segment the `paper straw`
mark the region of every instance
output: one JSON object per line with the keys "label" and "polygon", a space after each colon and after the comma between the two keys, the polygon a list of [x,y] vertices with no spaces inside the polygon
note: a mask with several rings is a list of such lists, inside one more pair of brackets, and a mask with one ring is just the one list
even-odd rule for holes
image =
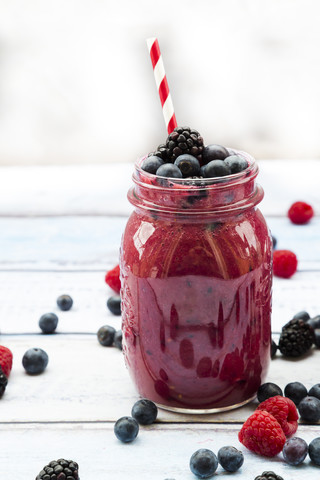
{"label": "paper straw", "polygon": [[152,64],[156,86],[157,87],[161,104],[166,127],[169,135],[177,126],[177,123],[175,115],[172,101],[166,76],[162,58],[157,38],[153,37],[147,39],[147,44]]}

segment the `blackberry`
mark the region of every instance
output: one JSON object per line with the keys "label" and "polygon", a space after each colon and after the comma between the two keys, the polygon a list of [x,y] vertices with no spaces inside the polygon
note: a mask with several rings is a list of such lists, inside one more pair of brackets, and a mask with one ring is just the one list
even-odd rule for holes
{"label": "blackberry", "polygon": [[43,468],[39,473],[36,478],[36,480],[79,480],[79,476],[78,471],[79,468],[77,463],[71,460],[59,459],[55,461],[52,461]]}
{"label": "blackberry", "polygon": [[[197,158],[201,162],[202,157],[203,145],[203,139],[199,132],[195,130],[188,127],[176,127],[173,132],[169,134],[166,141],[166,145],[165,149],[162,149],[163,153],[166,157],[166,161],[173,163],[177,157],[183,154],[189,154]],[[158,149],[161,147],[159,145]]]}
{"label": "blackberry", "polygon": [[282,478],[281,476],[276,474],[275,472],[271,471],[266,471],[259,475],[253,480],[283,480],[283,476]]}
{"label": "blackberry", "polygon": [[291,319],[283,328],[280,336],[278,348],[283,355],[289,357],[298,357],[306,353],[312,346],[314,342],[314,334],[313,330],[310,326],[301,319]]}
{"label": "blackberry", "polygon": [[5,391],[8,381],[8,380],[1,367],[1,364],[0,366],[0,398],[1,398]]}

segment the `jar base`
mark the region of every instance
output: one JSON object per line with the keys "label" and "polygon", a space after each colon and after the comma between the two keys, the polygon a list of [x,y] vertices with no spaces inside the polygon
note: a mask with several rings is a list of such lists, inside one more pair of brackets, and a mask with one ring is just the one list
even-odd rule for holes
{"label": "jar base", "polygon": [[257,395],[254,395],[254,396],[242,402],[237,404],[224,407],[209,408],[203,409],[184,408],[176,407],[172,407],[167,405],[163,405],[156,402],[157,407],[164,410],[170,411],[175,413],[192,414],[200,415],[203,414],[211,414],[228,411],[239,408],[249,403],[255,399]]}

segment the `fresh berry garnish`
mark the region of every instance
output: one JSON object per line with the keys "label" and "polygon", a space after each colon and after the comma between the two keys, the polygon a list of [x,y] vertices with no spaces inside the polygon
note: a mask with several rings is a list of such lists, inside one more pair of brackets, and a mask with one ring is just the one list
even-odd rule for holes
{"label": "fresh berry garnish", "polygon": [[301,311],[297,313],[291,318],[295,320],[297,319],[301,319],[306,322],[310,319],[310,316],[308,312],[304,311]]}
{"label": "fresh berry garnish", "polygon": [[207,478],[213,475],[216,470],[218,466],[218,460],[215,454],[211,450],[207,449],[200,449],[193,453],[190,459],[190,469],[193,474],[199,478]]}
{"label": "fresh berry garnish", "polygon": [[292,251],[288,250],[275,250],[273,253],[273,272],[276,276],[284,278],[289,278],[295,273],[297,269],[298,261],[296,255]]}
{"label": "fresh berry garnish", "polygon": [[317,465],[320,465],[320,437],[317,437],[310,442],[308,450],[309,456],[313,463]]}
{"label": "fresh berry garnish", "polygon": [[4,374],[2,369],[0,365],[0,398],[2,397],[4,393],[8,383],[8,380],[5,374]]}
{"label": "fresh berry garnish", "polygon": [[210,144],[212,145],[208,145],[203,148],[202,157],[202,162],[203,164],[207,164],[213,160],[223,160],[229,156],[230,156],[230,154],[226,148],[221,145],[215,144]]}
{"label": "fresh berry garnish", "polygon": [[299,417],[296,406],[291,399],[278,395],[269,398],[263,402],[258,406],[258,410],[263,410],[271,413],[280,425],[286,437],[293,435],[297,431],[298,425],[297,421]]}
{"label": "fresh berry garnish", "polygon": [[108,308],[113,315],[120,316],[121,314],[121,299],[120,295],[115,295],[110,297],[109,297],[106,304]]}
{"label": "fresh berry garnish", "polygon": [[274,340],[272,340],[271,343],[271,358],[273,359],[275,357],[278,347]]}
{"label": "fresh berry garnish", "polygon": [[286,385],[284,392],[285,396],[292,400],[297,407],[298,405],[302,399],[308,395],[308,393],[306,387],[300,382],[291,382]]}
{"label": "fresh berry garnish", "polygon": [[79,467],[77,463],[71,460],[66,460],[61,458],[55,461],[52,461],[45,466],[36,477],[36,480],[79,480]]}
{"label": "fresh berry garnish", "polygon": [[131,417],[126,416],[119,418],[116,422],[114,426],[114,432],[116,436],[121,442],[128,443],[133,441],[137,437],[139,430],[139,425],[137,421]]}
{"label": "fresh berry garnish", "polygon": [[67,311],[71,309],[73,304],[73,300],[71,296],[66,294],[62,294],[64,295],[60,295],[57,299],[57,304],[61,311]]}
{"label": "fresh berry garnish", "polygon": [[285,480],[281,476],[276,474],[275,472],[271,471],[264,471],[262,474],[257,476],[254,480]]}
{"label": "fresh berry garnish", "polygon": [[123,337],[122,330],[117,330],[114,335],[114,346],[119,349],[122,350],[122,339]]}
{"label": "fresh berry garnish", "polygon": [[116,265],[115,267],[107,272],[105,276],[105,281],[111,289],[113,289],[116,293],[120,293],[121,284],[120,279],[120,269],[119,265]]}
{"label": "fresh berry garnish", "polygon": [[283,328],[280,335],[278,347],[280,351],[284,356],[291,357],[298,357],[306,353],[312,346],[314,342],[314,332],[310,326],[301,319],[298,319],[289,321]]}
{"label": "fresh berry garnish", "polygon": [[313,385],[311,389],[309,390],[308,395],[308,396],[312,396],[318,398],[320,401],[320,383]]}
{"label": "fresh berry garnish", "polygon": [[307,396],[301,400],[298,406],[298,408],[300,415],[301,419],[306,421],[309,422],[315,423],[319,421],[320,419],[320,401],[318,398],[311,396]]}
{"label": "fresh berry garnish", "polygon": [[58,324],[58,317],[56,314],[52,313],[46,313],[41,316],[39,320],[39,326],[43,333],[47,334],[51,334],[55,331]]}
{"label": "fresh berry garnish", "polygon": [[29,348],[23,356],[22,361],[23,366],[28,374],[34,375],[42,373],[47,367],[49,358],[46,352],[40,348]]}
{"label": "fresh berry garnish", "polygon": [[197,176],[200,174],[200,165],[198,159],[193,156],[189,154],[185,154],[178,156],[174,163],[180,170],[184,178],[188,177]]}
{"label": "fresh berry garnish", "polygon": [[218,462],[226,471],[230,472],[234,472],[238,470],[242,466],[244,461],[244,457],[241,451],[232,446],[226,446],[220,448],[218,452]]}
{"label": "fresh berry garnish", "polygon": [[295,224],[305,224],[309,222],[312,217],[313,217],[314,213],[312,206],[306,203],[306,202],[299,201],[292,204],[288,211],[288,216],[291,221]]}
{"label": "fresh berry garnish", "polygon": [[148,154],[148,157],[153,156],[155,156],[160,158],[164,161],[163,162],[171,161],[168,159],[167,158],[167,148],[165,144],[160,144],[155,151]]}
{"label": "fresh berry garnish", "polygon": [[172,131],[167,138],[166,143],[165,158],[166,156],[167,161],[174,162],[177,157],[183,154],[189,154],[195,157],[200,161],[202,156],[203,146],[203,139],[199,132],[195,130],[188,127],[177,127]]}
{"label": "fresh berry garnish", "polygon": [[114,327],[107,325],[103,325],[105,326],[100,327],[97,333],[97,337],[99,342],[102,346],[110,346],[113,344],[116,331]]}
{"label": "fresh berry garnish", "polygon": [[13,357],[12,353],[10,349],[4,346],[0,345],[0,365],[5,376],[9,377],[12,367],[12,363]]}
{"label": "fresh berry garnish", "polygon": [[308,452],[308,444],[301,438],[297,437],[293,437],[285,442],[282,452],[284,460],[289,464],[294,466],[298,465],[302,463],[306,457]]}
{"label": "fresh berry garnish", "polygon": [[228,165],[222,160],[212,160],[212,161],[205,165],[204,170],[203,168],[204,175],[206,178],[210,178],[226,176],[231,174],[231,171]]}
{"label": "fresh berry garnish", "polygon": [[152,174],[156,174],[157,169],[162,165],[164,164],[164,163],[163,159],[158,156],[152,155],[146,158],[143,162],[141,166],[141,169],[147,172]]}
{"label": "fresh berry garnish", "polygon": [[239,173],[240,172],[244,170],[248,167],[248,162],[242,157],[238,155],[232,155],[227,157],[224,161],[229,168],[230,168],[231,174]]}
{"label": "fresh berry garnish", "polygon": [[259,386],[257,393],[257,398],[259,402],[260,403],[266,400],[271,397],[277,396],[281,396],[283,394],[281,388],[277,385],[271,382],[267,382]]}
{"label": "fresh berry garnish", "polygon": [[161,177],[174,178],[183,178],[181,171],[176,165],[169,163],[165,163],[158,168],[156,172],[156,175]]}
{"label": "fresh berry garnish", "polygon": [[256,410],[246,421],[243,425],[238,435],[239,441],[251,451],[264,456],[271,457],[275,456],[281,451],[286,440],[285,435],[280,425],[273,415],[268,412],[260,410]]}
{"label": "fresh berry garnish", "polygon": [[158,411],[157,406],[151,401],[147,399],[139,399],[133,406],[131,412],[132,417],[135,418],[140,425],[148,425],[154,423],[157,417]]}

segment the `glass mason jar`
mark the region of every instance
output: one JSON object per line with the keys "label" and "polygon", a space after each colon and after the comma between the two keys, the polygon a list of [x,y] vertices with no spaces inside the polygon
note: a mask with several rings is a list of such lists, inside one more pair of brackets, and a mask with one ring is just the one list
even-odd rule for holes
{"label": "glass mason jar", "polygon": [[170,179],[156,176],[143,171],[139,166],[143,159],[136,164],[133,176],[134,186],[129,190],[128,198],[135,208],[128,221],[122,238],[120,259],[122,312],[123,350],[127,368],[140,395],[153,401],[161,408],[188,413],[210,413],[239,407],[253,399],[259,386],[265,379],[270,359],[271,324],[272,254],[271,235],[262,214],[256,207],[263,197],[263,190],[256,182],[258,168],[253,158],[243,152],[237,152],[248,160],[248,168],[240,173],[217,178],[197,179]]}

